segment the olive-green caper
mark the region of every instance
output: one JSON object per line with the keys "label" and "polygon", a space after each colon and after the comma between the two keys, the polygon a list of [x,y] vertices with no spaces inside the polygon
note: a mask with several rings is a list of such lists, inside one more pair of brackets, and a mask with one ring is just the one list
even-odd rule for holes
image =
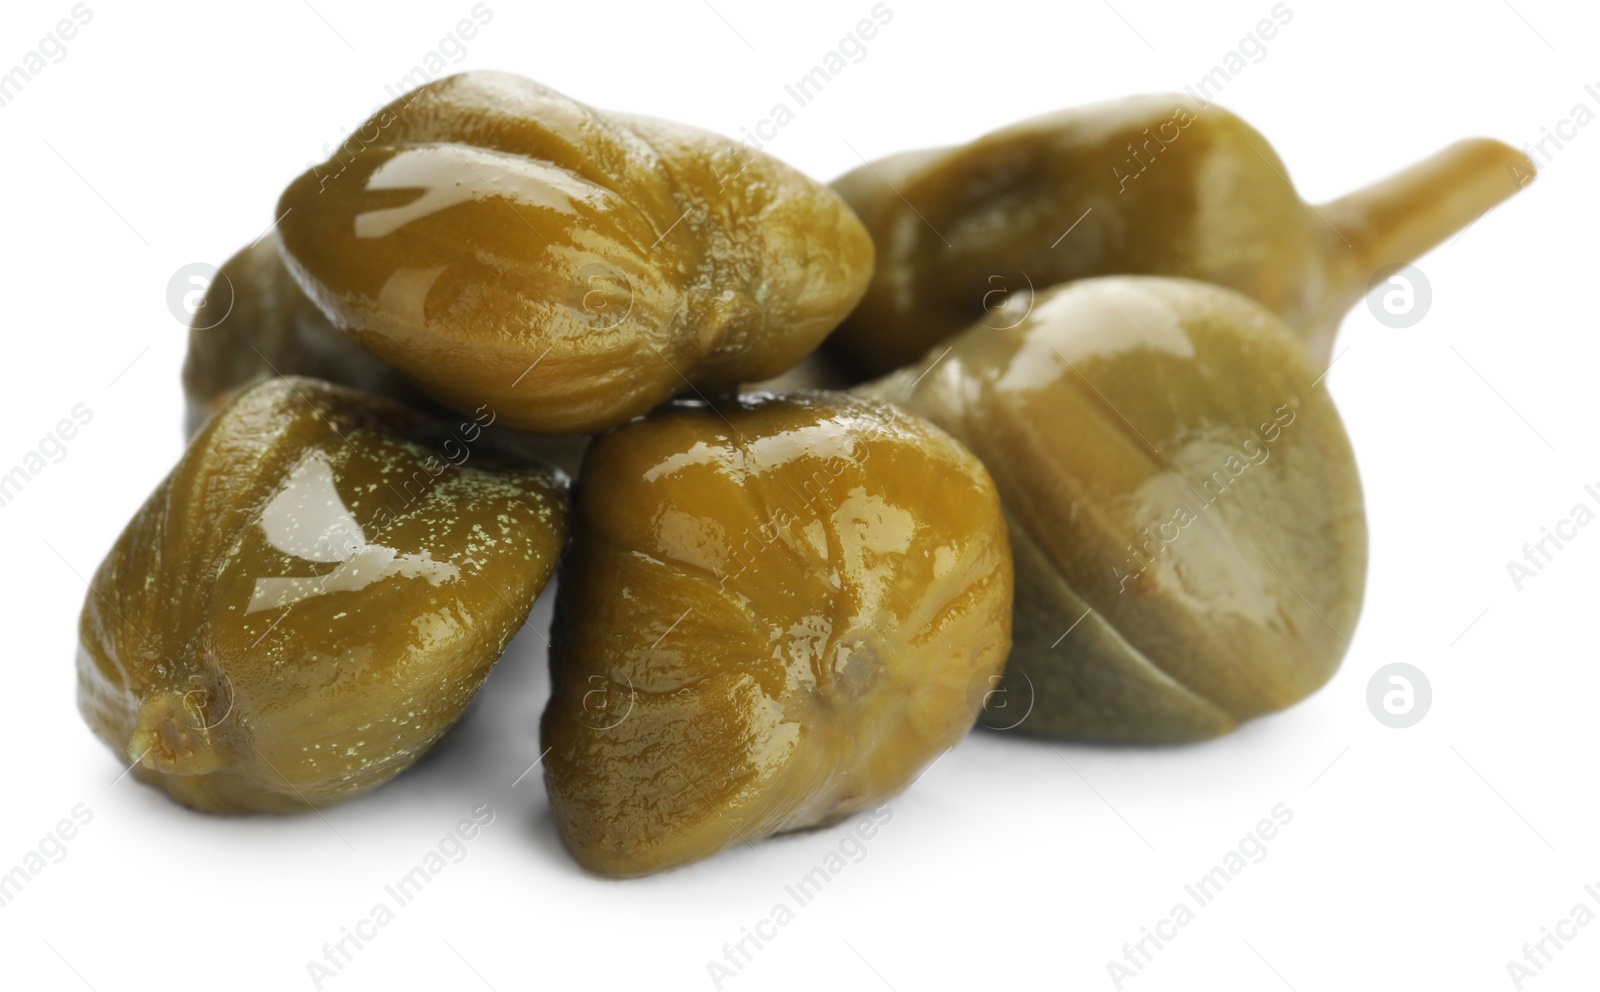
{"label": "olive-green caper", "polygon": [[1009,645],[1012,568],[994,484],[974,457],[939,429],[889,406],[839,393],[744,396],[718,408],[676,405],[599,438],[588,452],[576,499],[573,545],[562,567],[551,646],[552,696],[542,722],[545,775],[558,828],[580,863],[601,874],[637,875],[670,868],[770,834],[833,822],[899,791],[970,728],[979,706],[971,687],[997,676]]}
{"label": "olive-green caper", "polygon": [[1379,183],[1317,207],[1302,202],[1277,155],[1258,131],[1220,107],[1170,95],[1134,97],[1055,113],[1009,126],[960,147],[901,153],[845,174],[833,185],[863,220],[878,247],[877,270],[860,305],[829,342],[867,374],[881,374],[918,359],[927,349],[981,319],[998,328],[1014,320],[1007,301],[1070,280],[1101,275],[1144,274],[1201,279],[1241,291],[1279,315],[1302,340],[1314,363],[1326,366],[1339,322],[1381,267],[1414,259],[1523,187],[1535,173],[1531,161],[1511,147],[1489,139],[1464,140]]}
{"label": "olive-green caper", "polygon": [[998,330],[979,323],[920,362],[860,390],[893,401],[947,429],[983,460],[1002,495],[1016,566],[1014,644],[1005,675],[1005,695],[1020,711],[1033,704],[1016,730],[1059,737],[1139,742],[1185,742],[1229,732],[1241,721],[1287,707],[1326,683],[1347,650],[1363,597],[1368,549],[1361,486],[1348,438],[1321,376],[1291,332],[1266,308],[1233,291],[1199,282],[1151,277],[1109,277],[1078,281],[1040,294],[1014,326]]}
{"label": "olive-green caper", "polygon": [[428,83],[377,112],[329,161],[294,180],[279,202],[285,255],[297,279],[334,323],[368,350],[411,376],[431,397],[462,411],[488,403],[508,427],[551,435],[591,433],[617,425],[680,393],[721,391],[782,373],[811,351],[858,301],[871,272],[872,244],[859,222],[833,191],[763,153],[688,126],[592,109],[529,80],[501,73],[471,72]]}
{"label": "olive-green caper", "polygon": [[278,376],[309,376],[414,405],[422,395],[397,371],[364,350],[336,329],[291,278],[281,259],[275,231],[229,258],[209,285],[192,320],[182,377],[186,400],[186,427],[190,437],[225,403],[247,387]]}
{"label": "olive-green caper", "polygon": [[562,479],[546,469],[498,465],[473,424],[439,425],[399,406],[309,378],[273,378],[246,391],[208,420],[173,471],[140,508],[92,579],[80,622],[79,707],[90,727],[144,780],[185,804],[202,810],[285,812],[317,807],[371,790],[413,763],[456,721],[524,620],[564,545],[567,505]]}

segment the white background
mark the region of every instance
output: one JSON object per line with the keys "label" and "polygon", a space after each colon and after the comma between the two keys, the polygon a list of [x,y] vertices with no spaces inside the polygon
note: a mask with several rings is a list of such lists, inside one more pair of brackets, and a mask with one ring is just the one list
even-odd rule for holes
{"label": "white background", "polygon": [[[1360,459],[1371,521],[1371,575],[1365,612],[1342,671],[1307,703],[1202,746],[1144,750],[1046,744],[996,732],[972,735],[892,805],[893,822],[724,989],[1114,988],[1108,966],[1279,803],[1294,815],[1267,850],[1123,988],[1188,990],[1513,989],[1506,966],[1600,882],[1594,779],[1598,526],[1589,527],[1518,593],[1505,568],[1600,482],[1595,436],[1598,124],[1555,151],[1538,183],[1419,264],[1433,285],[1433,308],[1415,328],[1387,329],[1361,306],[1346,320],[1331,381]],[[617,883],[583,875],[557,841],[538,771],[509,787],[534,758],[547,681],[541,636],[524,630],[452,740],[387,788],[321,816],[225,819],[188,812],[133,780],[76,715],[72,656],[83,581],[181,450],[179,370],[186,336],[164,303],[169,276],[186,262],[219,262],[267,228],[279,189],[350,130],[470,12],[470,2],[89,3],[94,19],[0,114],[5,343],[0,472],[21,461],[76,403],[94,419],[1,513],[7,636],[0,741],[7,772],[0,812],[0,873],[19,863],[77,803],[94,819],[0,916],[0,986],[33,989],[312,989],[305,964],[356,924],[458,819],[487,802],[495,821],[325,989],[713,989],[706,967],[843,839],[847,826],[763,842],[657,878]],[[1218,98],[1271,138],[1308,200],[1327,200],[1471,134],[1532,143],[1600,89],[1595,8],[1549,0],[1471,0],[1453,4],[1288,0],[1295,17]],[[895,17],[767,149],[822,179],[898,149],[964,141],[998,125],[1063,106],[1195,83],[1270,11],[1270,0],[1188,3],[1135,0],[926,5],[888,0]],[[870,0],[529,4],[487,0],[493,16],[454,67],[516,70],[594,105],[673,118],[735,136],[755,123],[872,8]],[[1364,701],[1372,673],[1397,660],[1421,667],[1433,686],[1432,710],[1410,730],[1381,726]],[[69,0],[14,0],[0,8],[0,70],[20,61],[73,5]],[[1590,924],[1525,989],[1590,989],[1600,971],[1600,924]]]}

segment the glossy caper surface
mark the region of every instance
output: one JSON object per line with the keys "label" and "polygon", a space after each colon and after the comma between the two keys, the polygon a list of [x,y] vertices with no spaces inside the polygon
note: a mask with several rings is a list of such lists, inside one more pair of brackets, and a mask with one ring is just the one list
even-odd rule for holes
{"label": "glossy caper surface", "polygon": [[545,774],[556,821],[569,848],[586,868],[608,875],[637,875],[670,868],[773,833],[832,822],[898,791],[971,727],[984,685],[999,672],[1010,643],[1012,566],[997,494],[981,464],[943,432],[886,404],[837,393],[745,396],[718,407],[676,405],[601,437],[589,451],[576,500],[573,545],[562,567],[551,646],[552,696],[542,722]]}
{"label": "glossy caper surface", "polygon": [[278,205],[286,257],[299,282],[333,322],[366,349],[408,374],[436,399],[464,412],[489,403],[507,427],[552,434],[590,433],[620,423],[683,391],[712,393],[780,374],[804,357],[855,306],[871,273],[872,243],[838,195],[764,153],[686,125],[595,110],[525,78],[476,71],[428,83],[377,112],[329,161],[294,180]]}
{"label": "glossy caper surface", "polygon": [[282,263],[276,231],[230,257],[214,277],[192,319],[182,377],[186,403],[186,430],[193,437],[207,418],[247,387],[278,376],[309,376],[411,404],[422,400],[421,394],[396,370],[360,347],[339,331],[301,290]]}
{"label": "glossy caper surface", "polygon": [[438,424],[393,404],[314,380],[288,376],[248,389],[208,421],[176,467],[139,509],[93,577],[80,622],[78,705],[88,724],[141,779],[195,809],[228,812],[291,812],[350,798],[386,781],[420,757],[461,714],[526,616],[565,543],[567,504],[563,478],[547,469],[498,465],[471,422]]}
{"label": "glossy caper surface", "polygon": [[1223,734],[1244,720],[1292,705],[1328,681],[1350,644],[1364,591],[1368,547],[1362,493],[1349,439],[1321,377],[1293,335],[1265,308],[1233,291],[1193,281],[1143,277],[1109,277],[1068,284],[1033,299],[1025,317],[1006,331],[976,325],[917,364],[863,389],[943,426],[983,459],[1002,494],[1016,563],[1014,644],[1006,675],[1007,696],[1033,705],[1016,730],[1059,737],[1138,742],[1180,742]]}
{"label": "glossy caper surface", "polygon": [[998,329],[1015,322],[1007,301],[1074,279],[1104,275],[1145,274],[1199,279],[1241,291],[1283,318],[1317,364],[1326,364],[1339,322],[1381,266],[1413,260],[1519,190],[1534,171],[1526,156],[1495,140],[1463,140],[1385,180],[1315,207],[1301,199],[1283,162],[1260,132],[1224,108],[1178,95],[1151,95],[1075,108],[1010,125],[960,147],[900,153],[848,172],[833,184],[866,224],[878,248],[876,272],[861,304],[830,340],[830,346],[866,374],[882,374],[916,360],[933,345],[981,320]]}

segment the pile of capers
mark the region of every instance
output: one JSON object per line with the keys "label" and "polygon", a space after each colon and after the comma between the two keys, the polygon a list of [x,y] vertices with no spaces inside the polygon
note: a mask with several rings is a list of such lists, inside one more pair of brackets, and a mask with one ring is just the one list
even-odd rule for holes
{"label": "pile of capers", "polygon": [[[178,464],[137,512],[94,577],[80,623],[79,702],[86,721],[148,783],[200,811],[294,813],[375,789],[414,762],[460,718],[552,575],[559,575],[548,651],[553,690],[541,724],[548,797],[567,847],[590,871],[627,877],[674,867],[763,836],[837,821],[900,790],[968,731],[1003,684],[1013,731],[1063,739],[1172,744],[1209,738],[1303,699],[1331,678],[1352,638],[1366,579],[1366,530],[1356,462],[1323,378],[1336,326],[1377,269],[1414,258],[1519,188],[1532,166],[1504,144],[1471,140],[1330,205],[1303,204],[1262,136],[1222,109],[1170,96],[1131,99],[1025,121],[957,148],[901,153],[822,185],[764,153],[688,126],[596,110],[515,75],[472,72],[429,83],[391,103],[281,195],[277,230],[224,264],[214,285],[228,316],[195,323],[184,373],[191,442]],[[1134,182],[1115,170],[1155,127],[1176,131]]]}

